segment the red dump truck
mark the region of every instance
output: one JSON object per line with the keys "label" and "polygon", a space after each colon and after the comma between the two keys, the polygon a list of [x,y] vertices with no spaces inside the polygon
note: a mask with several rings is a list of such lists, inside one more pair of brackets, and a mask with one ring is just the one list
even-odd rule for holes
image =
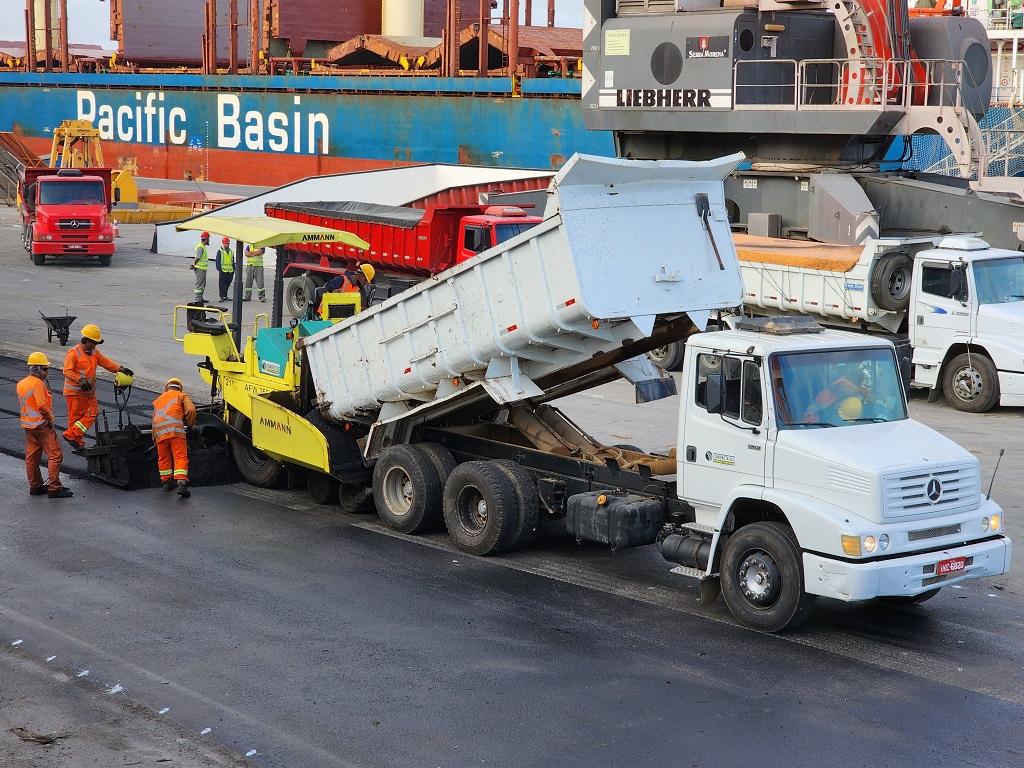
{"label": "red dump truck", "polygon": [[115,251],[114,230],[110,214],[117,197],[112,199],[111,168],[70,169],[24,168],[19,181],[19,209],[22,216],[23,244],[36,266],[44,265],[47,258],[81,257],[96,258],[101,266],[108,266]]}
{"label": "red dump truck", "polygon": [[430,204],[423,209],[347,201],[297,203],[270,203],[265,208],[267,216],[351,232],[371,244],[367,252],[341,243],[316,242],[293,244],[278,249],[279,258],[284,258],[283,276],[293,278],[286,284],[284,306],[293,317],[300,317],[315,290],[335,275],[365,262],[373,265],[380,276],[373,281],[380,287],[387,284],[399,290],[450,267],[529,229],[542,221],[541,217],[528,215],[524,208],[510,205]]}

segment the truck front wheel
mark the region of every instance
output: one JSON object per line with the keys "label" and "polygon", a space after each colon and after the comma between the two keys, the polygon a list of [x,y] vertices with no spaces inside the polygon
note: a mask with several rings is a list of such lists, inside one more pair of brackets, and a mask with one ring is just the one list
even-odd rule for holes
{"label": "truck front wheel", "polygon": [[45,254],[32,254],[32,258],[34,265],[39,266],[43,266],[45,263]]}
{"label": "truck front wheel", "polygon": [[729,609],[740,623],[752,629],[772,633],[796,627],[806,619],[813,607],[816,598],[804,591],[801,553],[794,535],[787,526],[773,521],[746,525],[731,536],[725,546],[720,574],[722,591]]}
{"label": "truck front wheel", "polygon": [[440,518],[442,498],[442,489],[436,468],[426,453],[414,446],[401,445],[388,448],[377,461],[373,473],[373,493],[377,506],[378,514],[388,527],[400,533],[421,533],[437,526]]}
{"label": "truck front wheel", "polygon": [[974,413],[987,412],[998,403],[999,397],[998,373],[995,366],[988,357],[980,353],[965,354],[957,356],[947,364],[943,376],[943,393],[948,403],[957,410]]}
{"label": "truck front wheel", "polygon": [[450,476],[444,490],[444,517],[446,526],[456,546],[469,554],[486,555],[501,551],[511,545],[519,524],[518,498],[510,476],[500,467],[489,461],[471,461],[459,465]]}
{"label": "truck front wheel", "polygon": [[[232,455],[239,470],[246,482],[257,487],[268,488],[274,486],[281,476],[284,468],[280,462],[271,459],[254,447],[250,439],[231,436],[229,445]],[[231,417],[231,425],[241,433],[247,435],[251,435],[251,424],[249,419],[240,412],[235,412]]]}
{"label": "truck front wheel", "polygon": [[102,254],[98,256],[98,261],[99,265],[105,267],[110,266],[112,259],[111,254]]}

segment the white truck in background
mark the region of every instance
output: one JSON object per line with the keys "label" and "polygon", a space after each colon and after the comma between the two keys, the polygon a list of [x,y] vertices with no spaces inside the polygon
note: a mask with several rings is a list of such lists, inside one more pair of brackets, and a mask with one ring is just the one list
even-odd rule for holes
{"label": "white truck in background", "polygon": [[[824,324],[888,336],[910,363],[907,378],[911,386],[929,388],[936,397],[941,390],[950,406],[965,412],[984,412],[996,405],[1024,406],[1024,252],[990,248],[984,240],[968,235],[917,237],[870,237],[859,247],[735,234],[744,286],[743,303],[746,314],[766,316],[805,314]],[[653,359],[669,369],[678,369],[683,354],[681,342],[658,349]]]}
{"label": "white truck in background", "polygon": [[[745,319],[736,330],[700,334],[711,312],[737,306],[742,285],[720,182],[742,157],[703,162],[635,161],[574,156],[554,178],[541,224],[340,323],[300,319],[290,328],[262,328],[238,351],[224,322],[196,322],[183,337],[185,351],[205,358],[201,373],[220,395],[206,414],[217,418],[244,477],[257,486],[304,474],[311,494],[320,504],[338,500],[348,512],[375,510],[391,529],[409,535],[445,527],[459,550],[483,556],[527,547],[540,520],[564,520],[569,535],[618,547],[656,544],[677,573],[699,579],[705,602],[723,594],[738,622],[769,633],[798,626],[819,596],[849,601],[883,597],[910,603],[928,599],[943,585],[1006,572],[1012,555],[998,505],[982,494],[978,459],[951,441],[908,418],[894,347],[887,339],[823,329],[807,320]],[[678,423],[678,448],[662,455],[600,443],[549,402],[624,376],[638,384],[638,402],[674,393],[674,381],[642,356],[655,345],[687,334]]]}

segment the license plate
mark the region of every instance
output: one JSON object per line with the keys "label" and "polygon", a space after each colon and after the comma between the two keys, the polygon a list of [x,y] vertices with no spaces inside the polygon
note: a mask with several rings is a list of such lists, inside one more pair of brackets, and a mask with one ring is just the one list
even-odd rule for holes
{"label": "license plate", "polygon": [[936,566],[936,575],[948,575],[958,573],[964,571],[966,567],[966,557],[955,558],[939,561]]}
{"label": "license plate", "polygon": [[82,245],[65,245],[65,249],[69,251],[81,251],[86,250],[86,246]]}

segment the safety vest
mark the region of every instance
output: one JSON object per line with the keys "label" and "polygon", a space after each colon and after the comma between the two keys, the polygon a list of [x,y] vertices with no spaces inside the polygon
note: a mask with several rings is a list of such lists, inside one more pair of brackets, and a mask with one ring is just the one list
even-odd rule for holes
{"label": "safety vest", "polygon": [[174,390],[168,390],[153,402],[154,413],[152,418],[153,440],[157,442],[175,437],[184,437],[186,433],[185,429],[183,396],[181,392]]}
{"label": "safety vest", "polygon": [[[88,355],[79,343],[67,353],[63,369],[65,379],[63,395],[83,395],[95,397],[96,371],[99,365],[112,372],[116,372],[119,366],[96,349]],[[81,384],[82,379],[89,382],[91,388],[87,391],[82,389]]]}
{"label": "safety vest", "polygon": [[224,273],[233,273],[234,271],[233,254],[230,248],[223,248],[223,247],[218,250],[218,270]]}
{"label": "safety vest", "polygon": [[337,291],[339,292],[359,292],[360,288],[351,281],[349,277],[349,273],[341,275],[344,281]]}
{"label": "safety vest", "polygon": [[195,248],[195,269],[202,271],[208,271],[208,245],[201,243]]}
{"label": "safety vest", "polygon": [[17,383],[17,391],[20,405],[21,419],[22,426],[27,429],[32,429],[44,426],[49,422],[42,412],[52,413],[52,396],[45,381],[34,375],[30,375]]}
{"label": "safety vest", "polygon": [[254,267],[264,267],[263,256],[266,249],[260,248],[256,249],[247,250],[248,265]]}

